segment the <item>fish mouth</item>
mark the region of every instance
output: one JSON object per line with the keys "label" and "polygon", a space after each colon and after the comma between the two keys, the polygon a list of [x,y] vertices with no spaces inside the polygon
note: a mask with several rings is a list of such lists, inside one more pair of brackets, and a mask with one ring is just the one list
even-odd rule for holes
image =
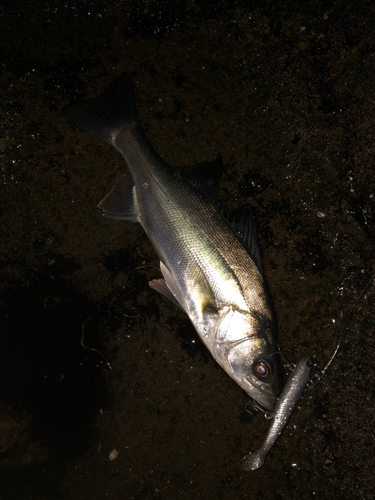
{"label": "fish mouth", "polygon": [[281,381],[277,370],[273,376],[271,381],[267,383],[256,378],[253,374],[243,377],[240,384],[241,386],[253,400],[262,410],[267,412],[269,411],[273,412],[281,392]]}
{"label": "fish mouth", "polygon": [[256,377],[251,377],[250,383],[253,387],[249,388],[248,394],[256,401],[256,403],[265,409],[265,411],[273,411],[275,407],[281,392],[282,386],[280,378],[277,371],[273,375],[273,380],[268,383],[260,382]]}
{"label": "fish mouth", "polygon": [[[282,386],[280,370],[278,362],[279,361],[264,353],[256,353],[252,357],[251,361],[247,363],[247,369],[242,370],[243,374],[240,381],[236,380],[237,382],[261,409],[265,411],[273,411],[281,392]],[[264,375],[262,379],[263,372],[259,374],[258,368],[268,366],[269,373]]]}
{"label": "fish mouth", "polygon": [[281,391],[277,389],[279,389],[278,384],[273,384],[269,386],[266,386],[259,381],[245,376],[239,384],[242,388],[261,410],[266,412],[271,411],[271,413],[274,409]]}
{"label": "fish mouth", "polygon": [[256,402],[257,406],[259,406],[262,411],[266,412],[270,411],[273,412],[277,402],[277,398],[272,396],[268,396],[261,394],[263,395],[257,395],[253,397],[254,401]]}

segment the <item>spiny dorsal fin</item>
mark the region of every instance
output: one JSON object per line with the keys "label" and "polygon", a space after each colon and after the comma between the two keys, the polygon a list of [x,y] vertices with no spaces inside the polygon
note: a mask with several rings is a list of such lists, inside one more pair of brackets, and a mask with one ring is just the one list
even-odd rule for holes
{"label": "spiny dorsal fin", "polygon": [[255,221],[255,215],[253,210],[249,209],[248,214],[244,213],[239,209],[229,211],[222,211],[222,214],[230,226],[232,230],[240,242],[244,247],[258,268],[262,275],[264,274],[262,260],[258,242],[258,239]]}

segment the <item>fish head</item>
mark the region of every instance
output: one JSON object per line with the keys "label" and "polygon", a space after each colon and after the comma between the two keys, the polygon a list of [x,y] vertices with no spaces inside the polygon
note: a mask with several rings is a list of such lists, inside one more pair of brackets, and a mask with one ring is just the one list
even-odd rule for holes
{"label": "fish head", "polygon": [[245,346],[245,353],[243,348],[241,353],[234,348],[230,353],[228,359],[231,369],[239,384],[252,399],[263,408],[269,411],[273,411],[281,391],[281,375],[280,368],[277,357],[264,350],[255,350],[250,346]]}
{"label": "fish head", "polygon": [[229,308],[218,326],[216,333],[215,351],[217,360],[226,371],[245,391],[254,401],[267,410],[273,411],[282,388],[280,364],[275,340],[276,336],[272,323],[268,318],[248,314]]}

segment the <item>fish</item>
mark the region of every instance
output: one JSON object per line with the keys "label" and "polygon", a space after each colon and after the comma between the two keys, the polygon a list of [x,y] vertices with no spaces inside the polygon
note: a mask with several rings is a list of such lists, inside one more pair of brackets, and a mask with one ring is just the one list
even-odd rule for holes
{"label": "fish", "polygon": [[229,214],[219,208],[216,198],[221,172],[218,166],[170,168],[147,141],[140,122],[132,79],[124,72],[98,97],[71,103],[61,111],[68,122],[114,146],[123,157],[130,173],[121,176],[111,191],[99,204],[105,217],[141,223],[160,261],[161,278],[149,282],[150,287],[165,296],[186,313],[198,334],[216,361],[235,382],[263,409],[273,411],[281,389],[281,375],[278,354],[276,319],[271,297],[264,275],[253,214],[242,214],[239,210]]}
{"label": "fish", "polygon": [[248,471],[258,469],[264,464],[266,457],[273,446],[282,433],[302,396],[305,389],[310,379],[311,362],[309,358],[305,357],[300,360],[296,365],[293,371],[289,376],[285,384],[275,407],[270,427],[262,444],[258,450],[254,453],[250,452],[241,462],[241,468]]}

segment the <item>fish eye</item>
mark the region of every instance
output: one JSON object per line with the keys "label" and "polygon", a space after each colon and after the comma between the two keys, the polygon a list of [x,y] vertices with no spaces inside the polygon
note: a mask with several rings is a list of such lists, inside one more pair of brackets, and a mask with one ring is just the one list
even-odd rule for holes
{"label": "fish eye", "polygon": [[273,377],[274,371],[273,364],[271,360],[267,360],[263,358],[255,361],[253,365],[253,372],[256,377],[261,380],[268,381]]}

